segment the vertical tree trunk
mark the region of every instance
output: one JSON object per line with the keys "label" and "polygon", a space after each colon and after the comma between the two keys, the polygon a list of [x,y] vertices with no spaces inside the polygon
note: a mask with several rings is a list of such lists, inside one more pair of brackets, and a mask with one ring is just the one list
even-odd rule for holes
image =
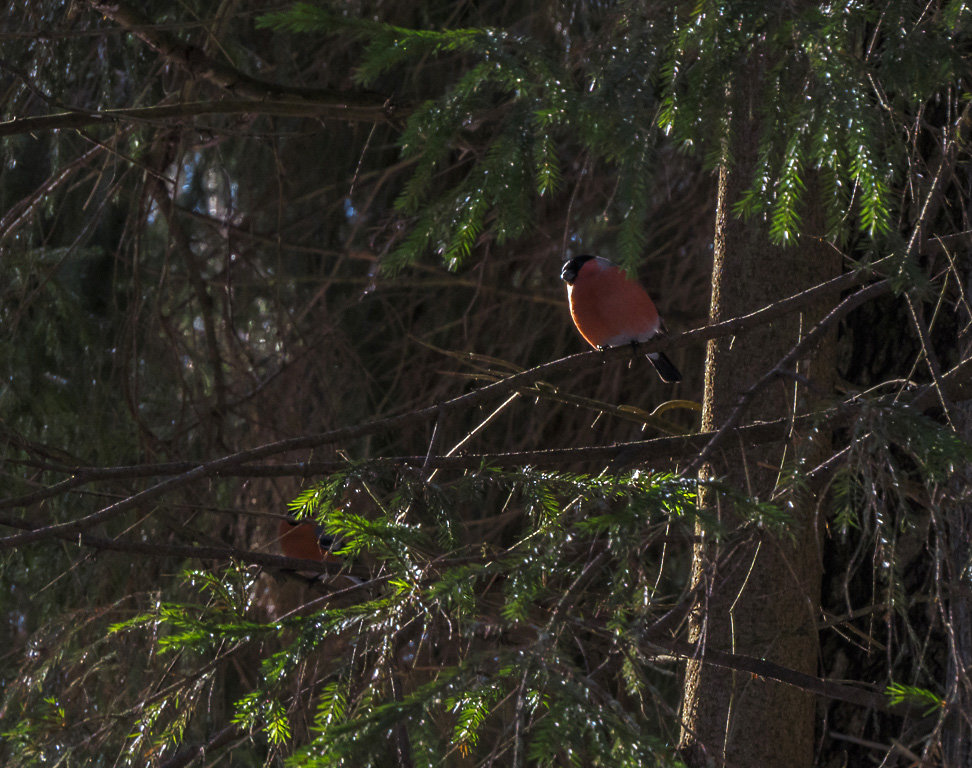
{"label": "vertical tree trunk", "polygon": [[[946,674],[946,695],[951,710],[944,733],[944,765],[948,768],[972,768],[972,595],[967,588],[948,590],[942,598],[949,650]],[[946,584],[968,583],[968,577],[963,578],[969,567],[969,543],[972,539],[972,501],[968,492],[972,485],[972,467],[967,465],[956,470],[949,496],[954,500],[936,514],[945,572],[941,580]],[[972,442],[972,401],[964,400],[953,405],[951,413],[955,428],[964,440]],[[962,264],[966,293],[972,286],[972,263],[967,257]],[[960,359],[968,359],[972,354],[972,344],[966,339],[962,345]],[[963,313],[962,323],[972,322],[967,313]]]}
{"label": "vertical tree trunk", "polygon": [[[705,648],[756,656],[805,673],[816,674],[818,641],[815,622],[819,604],[820,564],[816,501],[811,490],[777,500],[791,517],[788,538],[742,523],[742,510],[710,493],[702,501],[717,506],[717,515],[730,533],[718,544],[703,539],[695,550],[692,579],[699,597],[690,618],[690,639],[701,644],[700,658],[687,663],[683,695],[681,749],[689,766],[719,765],[800,768],[813,765],[814,699],[794,688],[704,664]],[[771,245],[764,225],[734,217],[731,210],[751,179],[758,139],[756,117],[760,71],[757,63],[739,85],[731,120],[730,152],[735,165],[720,172],[710,317],[713,322],[744,314],[835,276],[841,268],[838,253],[810,236],[788,249]],[[702,429],[718,429],[733,411],[741,395],[778,363],[829,308],[823,304],[737,337],[708,342]],[[801,456],[811,461],[829,447],[794,434],[786,446],[745,447],[730,435],[704,472],[763,502],[780,490],[780,472]],[[744,420],[770,420],[807,410],[808,390],[794,378],[781,378],[759,393]],[[834,374],[833,334],[797,370],[823,392],[831,390]],[[803,231],[819,235],[811,190]]]}

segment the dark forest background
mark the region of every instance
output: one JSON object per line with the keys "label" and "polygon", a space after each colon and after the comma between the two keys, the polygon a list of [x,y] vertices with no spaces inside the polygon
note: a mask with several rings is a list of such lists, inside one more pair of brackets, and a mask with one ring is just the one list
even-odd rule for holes
{"label": "dark forest background", "polygon": [[[972,570],[969,149],[972,12],[964,2],[546,2],[163,3],[21,0],[0,11],[0,610],[0,757],[5,765],[472,766],[498,765],[972,766]],[[582,252],[611,257],[648,287],[671,331],[661,347],[684,373],[680,385],[663,385],[640,354],[589,351],[570,321],[559,265]],[[341,542],[340,561],[318,565],[281,556],[276,528],[286,514],[313,518]]]}

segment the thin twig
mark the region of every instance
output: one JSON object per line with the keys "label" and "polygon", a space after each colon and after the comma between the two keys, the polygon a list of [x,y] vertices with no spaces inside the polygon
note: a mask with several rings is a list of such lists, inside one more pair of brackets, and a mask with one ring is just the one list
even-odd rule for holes
{"label": "thin twig", "polygon": [[920,315],[914,301],[910,295],[906,294],[905,297],[911,321],[920,342],[926,363],[933,379],[933,385],[943,407],[945,415],[950,425],[955,430],[955,422],[951,413],[952,407],[946,395],[942,377],[941,367],[930,340],[928,329],[923,319]]}

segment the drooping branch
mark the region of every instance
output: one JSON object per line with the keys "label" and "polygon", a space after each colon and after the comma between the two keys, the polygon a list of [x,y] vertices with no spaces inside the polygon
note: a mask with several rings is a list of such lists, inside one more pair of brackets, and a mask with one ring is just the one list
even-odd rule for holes
{"label": "drooping branch", "polygon": [[391,120],[398,110],[387,98],[376,94],[356,92],[347,93],[326,89],[299,88],[284,86],[256,78],[211,57],[198,47],[184,42],[174,35],[154,25],[136,9],[118,0],[107,2],[100,0],[87,0],[90,7],[132,33],[170,62],[181,68],[192,78],[206,81],[237,97],[258,102],[280,99],[308,99],[327,106],[330,116],[351,120],[369,120],[382,122]]}

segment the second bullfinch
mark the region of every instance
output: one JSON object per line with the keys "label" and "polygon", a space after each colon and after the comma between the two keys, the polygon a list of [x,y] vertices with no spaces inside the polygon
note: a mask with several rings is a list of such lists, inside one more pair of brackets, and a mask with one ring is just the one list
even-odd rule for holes
{"label": "second bullfinch", "polygon": [[[579,255],[565,262],[560,276],[566,282],[571,315],[575,325],[585,340],[595,348],[602,349],[644,342],[664,332],[664,325],[651,298],[637,282],[631,279],[614,263],[604,258],[588,255]],[[647,355],[661,379],[667,383],[675,383],[681,380],[681,374],[664,352],[652,352]]]}
{"label": "second bullfinch", "polygon": [[340,558],[331,551],[335,546],[335,538],[323,532],[322,527],[312,522],[301,522],[289,517],[281,518],[278,527],[278,540],[282,554],[288,557],[299,559],[313,560],[319,562],[339,562]]}

